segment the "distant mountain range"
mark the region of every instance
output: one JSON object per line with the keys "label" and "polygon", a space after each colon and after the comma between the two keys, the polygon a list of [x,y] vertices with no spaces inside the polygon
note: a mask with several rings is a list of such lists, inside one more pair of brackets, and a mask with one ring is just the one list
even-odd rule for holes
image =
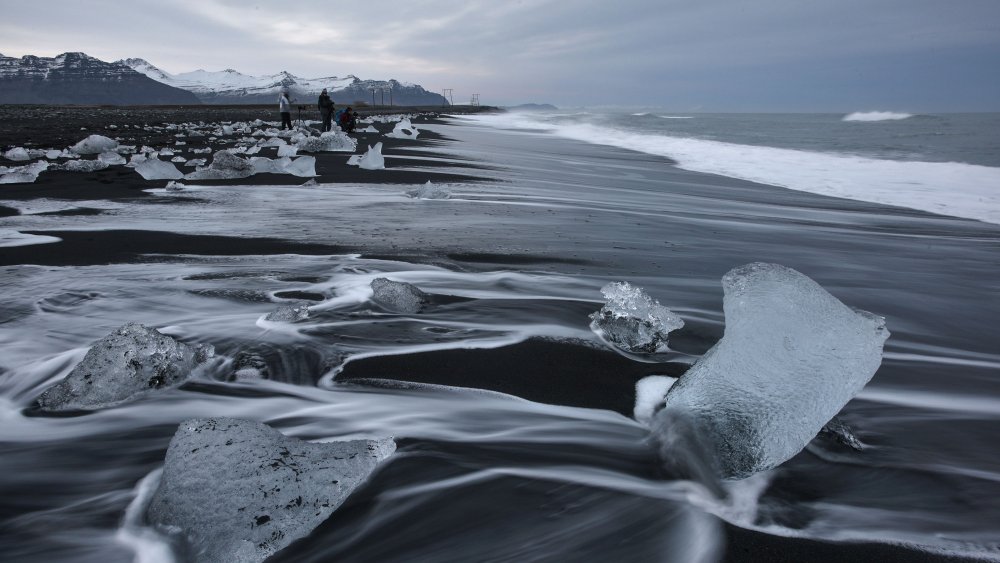
{"label": "distant mountain range", "polygon": [[255,104],[275,102],[281,89],[288,89],[291,96],[301,103],[313,103],[325,87],[335,102],[351,104],[360,101],[372,103],[372,89],[376,90],[376,104],[390,103],[390,91],[393,105],[445,105],[445,98],[440,94],[429,92],[419,85],[402,83],[395,80],[380,81],[372,80],[362,80],[352,75],[344,77],[303,78],[284,71],[273,75],[256,76],[246,75],[232,69],[213,72],[202,70],[171,75],[139,57],[116,61],[158,82],[188,91],[196,95],[202,102],[212,104]]}
{"label": "distant mountain range", "polygon": [[201,104],[200,100],[192,93],[155,81],[125,65],[105,62],[79,52],[68,52],[53,58],[26,56],[19,58],[0,56],[0,103],[21,104],[104,104],[119,105],[142,104],[154,105],[163,104]]}
{"label": "distant mountain range", "polygon": [[26,56],[19,58],[0,56],[0,103],[29,104],[102,104],[125,105],[192,104],[275,104],[280,90],[288,89],[292,98],[303,104],[313,104],[321,91],[326,88],[336,103],[347,104],[362,102],[371,103],[374,88],[376,103],[397,105],[446,105],[443,95],[427,91],[419,85],[402,83],[395,80],[362,80],[351,74],[345,77],[303,78],[285,72],[257,77],[243,74],[232,69],[214,72],[201,70],[171,75],[141,58],[130,58],[108,63],[81,53],[65,53],[53,58]]}

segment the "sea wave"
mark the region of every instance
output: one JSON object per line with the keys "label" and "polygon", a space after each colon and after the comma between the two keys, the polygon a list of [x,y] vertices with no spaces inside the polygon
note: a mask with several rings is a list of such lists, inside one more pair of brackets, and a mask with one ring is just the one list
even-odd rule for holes
{"label": "sea wave", "polygon": [[842,121],[855,122],[872,122],[892,120],[900,120],[912,117],[914,114],[890,112],[872,111],[870,112],[856,112],[845,115]]}
{"label": "sea wave", "polygon": [[768,147],[631,131],[584,123],[558,124],[505,116],[481,116],[476,121],[503,128],[525,128],[542,129],[562,137],[668,157],[676,161],[679,167],[688,170],[715,174],[817,194],[895,206],[1000,224],[1000,168],[953,162],[896,161],[845,154]]}

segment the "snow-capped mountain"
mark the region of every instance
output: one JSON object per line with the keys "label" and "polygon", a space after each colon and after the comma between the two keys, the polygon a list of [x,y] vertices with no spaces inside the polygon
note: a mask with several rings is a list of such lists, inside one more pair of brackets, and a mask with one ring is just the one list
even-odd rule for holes
{"label": "snow-capped mountain", "polygon": [[175,74],[168,73],[141,58],[122,59],[116,62],[163,84],[189,91],[205,103],[220,104],[241,104],[274,103],[281,89],[288,89],[292,98],[302,103],[313,103],[323,88],[327,89],[334,101],[341,103],[351,103],[371,100],[372,90],[392,90],[392,102],[397,105],[442,105],[445,99],[439,94],[428,92],[418,85],[401,83],[394,80],[382,81],[362,80],[352,75],[342,77],[302,78],[283,71],[272,75],[256,76],[246,75],[232,69],[217,71],[199,70]]}
{"label": "snow-capped mountain", "polygon": [[198,104],[202,103],[192,93],[152,79],[126,65],[105,62],[80,52],[69,52],[50,58],[30,55],[18,58],[0,55],[0,103],[25,104],[108,104],[131,105],[175,104]]}

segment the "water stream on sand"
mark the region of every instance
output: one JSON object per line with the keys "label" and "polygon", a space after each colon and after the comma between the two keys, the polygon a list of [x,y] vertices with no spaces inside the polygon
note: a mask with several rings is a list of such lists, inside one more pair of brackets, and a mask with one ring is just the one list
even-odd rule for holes
{"label": "water stream on sand", "polygon": [[[97,215],[24,215],[0,218],[0,227],[22,231],[128,229],[278,238],[338,245],[358,254],[241,256],[145,255],[140,263],[69,266],[3,266],[0,275],[5,300],[0,309],[0,552],[10,561],[166,561],[175,557],[154,530],[145,527],[141,515],[177,424],[191,417],[228,416],[264,421],[287,434],[314,441],[394,435],[400,449],[351,499],[310,537],[276,556],[279,561],[358,560],[624,560],[709,561],[721,557],[726,523],[779,536],[911,545],[926,551],[1000,559],[1000,462],[992,448],[1000,411],[1000,359],[993,334],[1000,229],[988,224],[806,194],[675,169],[655,156],[467,125],[439,129],[463,142],[447,146],[457,157],[486,159],[492,181],[449,186],[453,199],[420,201],[403,195],[411,186],[219,187],[188,191],[176,205],[124,203]],[[730,268],[755,260],[778,262],[806,273],[849,305],[884,315],[892,333],[881,370],[841,415],[867,447],[859,454],[820,440],[776,470],[726,485],[727,496],[718,498],[699,485],[663,475],[646,427],[631,418],[635,381],[646,375],[682,370],[718,340],[724,327],[719,279]],[[83,416],[43,417],[24,410],[44,388],[67,374],[94,342],[128,321],[143,322],[185,342],[214,344],[218,355],[210,371],[187,385]],[[644,364],[614,353],[589,330],[587,316],[601,307],[600,287],[620,279],[639,286],[683,317],[687,325],[670,341],[677,354]],[[412,283],[436,298],[419,314],[392,314],[371,303],[369,282],[379,276]],[[229,382],[233,356],[249,350],[267,360],[268,380]],[[279,305],[308,302],[311,316],[295,324],[264,320]]]}

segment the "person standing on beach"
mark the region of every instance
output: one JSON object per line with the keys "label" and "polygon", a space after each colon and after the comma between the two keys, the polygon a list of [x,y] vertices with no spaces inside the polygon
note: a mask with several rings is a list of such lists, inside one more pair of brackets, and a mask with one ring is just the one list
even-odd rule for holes
{"label": "person standing on beach", "polygon": [[292,129],[291,116],[291,103],[287,89],[283,89],[279,97],[279,110],[281,118],[281,128],[283,131],[286,127],[290,130]]}
{"label": "person standing on beach", "polygon": [[318,100],[318,108],[321,114],[322,120],[322,132],[332,131],[332,117],[334,110],[334,103],[328,94],[327,89],[324,88],[321,93]]}

